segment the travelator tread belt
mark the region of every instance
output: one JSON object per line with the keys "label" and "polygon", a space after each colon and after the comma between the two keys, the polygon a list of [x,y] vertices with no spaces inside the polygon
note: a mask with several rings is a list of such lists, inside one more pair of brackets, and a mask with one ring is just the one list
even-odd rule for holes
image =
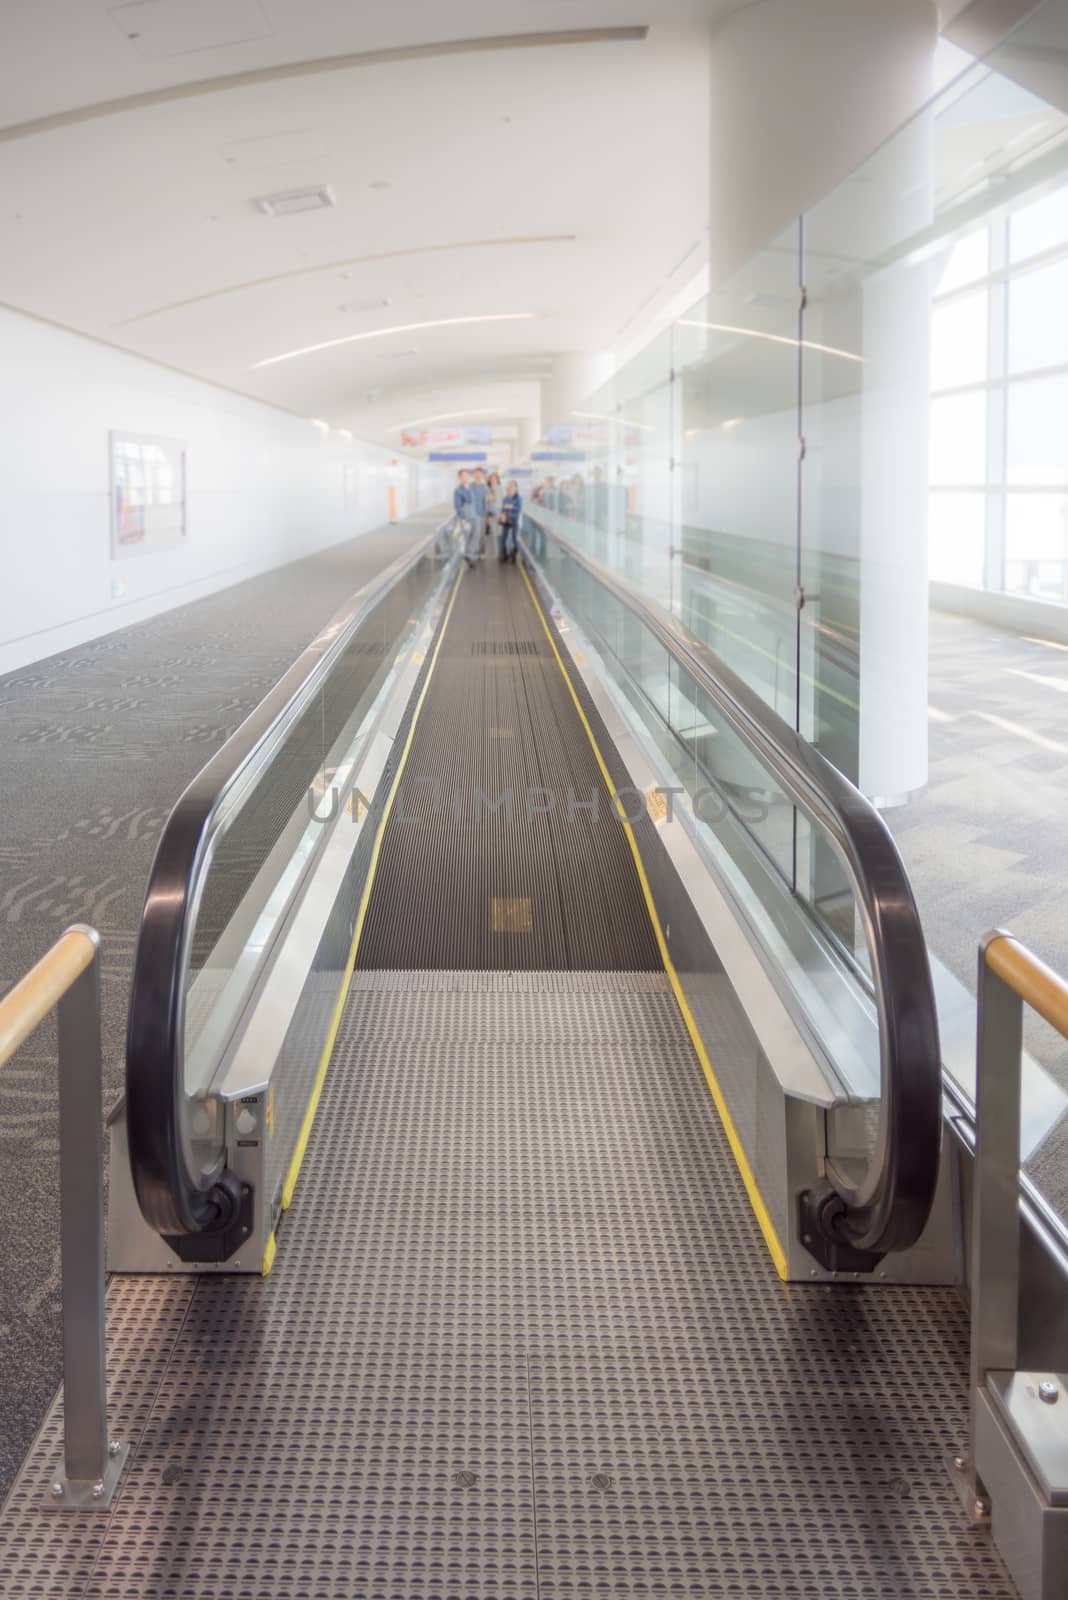
{"label": "travelator tread belt", "polygon": [[357,959],[361,968],[454,968],[520,970],[658,970],[661,963],[624,831],[519,566],[499,565],[493,558],[462,574],[385,834]]}

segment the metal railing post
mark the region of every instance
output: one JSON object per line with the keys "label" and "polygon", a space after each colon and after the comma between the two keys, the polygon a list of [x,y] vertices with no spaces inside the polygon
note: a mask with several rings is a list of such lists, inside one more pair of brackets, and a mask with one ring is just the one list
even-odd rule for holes
{"label": "metal railing post", "polygon": [[52,1486],[51,1499],[60,1508],[106,1507],[110,1503],[125,1461],[126,1447],[109,1441],[107,1424],[102,1100],[99,935],[82,925],[75,930],[88,936],[94,947],[93,959],[57,1002],[58,1044],[61,1242],[64,1388],[63,1393],[64,1457],[62,1469]]}
{"label": "metal railing post", "polygon": [[[976,1146],[973,1170],[971,1440],[965,1475],[962,1486],[972,1497],[968,1508],[975,1521],[989,1518],[994,1541],[1023,1600],[1061,1600],[1068,1592],[1068,1421],[1063,1398],[1067,1386],[1062,1370],[1023,1370],[1018,1367],[1021,1323],[1021,1166],[1020,1153],[1024,1006],[1036,1013],[1068,1041],[1068,983],[1008,933],[987,934],[980,947],[976,1101]],[[1041,1313],[1032,1290],[1028,1297],[1028,1320]]]}
{"label": "metal railing post", "polygon": [[1023,1002],[1017,993],[986,963],[987,945],[1001,934],[988,935],[979,951],[976,1107],[977,1135],[973,1182],[973,1235],[971,1247],[971,1390],[970,1487],[975,1513],[981,1515],[982,1486],[975,1477],[975,1404],[988,1372],[1015,1369],[1017,1362],[1019,1277],[1019,1187]]}

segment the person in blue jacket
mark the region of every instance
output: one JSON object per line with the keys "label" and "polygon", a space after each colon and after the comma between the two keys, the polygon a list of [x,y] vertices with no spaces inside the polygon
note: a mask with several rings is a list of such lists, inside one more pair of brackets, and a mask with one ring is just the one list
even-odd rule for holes
{"label": "person in blue jacket", "polygon": [[501,505],[499,541],[499,561],[504,562],[509,561],[514,563],[516,559],[518,533],[522,514],[522,499],[516,480],[511,480],[508,484],[506,494]]}
{"label": "person in blue jacket", "polygon": [[478,524],[480,542],[478,556],[482,555],[482,543],[485,539],[488,531],[487,515],[488,489],[485,474],[481,467],[476,467],[471,490],[474,498],[476,517]]}
{"label": "person in blue jacket", "polygon": [[469,568],[474,566],[475,560],[481,549],[481,522],[477,512],[475,497],[467,469],[461,469],[458,475],[458,481],[453,500],[455,514],[461,525],[463,538],[463,554]]}

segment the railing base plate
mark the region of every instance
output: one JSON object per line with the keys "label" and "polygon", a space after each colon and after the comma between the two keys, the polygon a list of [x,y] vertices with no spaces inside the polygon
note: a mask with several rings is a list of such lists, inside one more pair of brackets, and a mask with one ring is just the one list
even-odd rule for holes
{"label": "railing base plate", "polygon": [[69,1478],[62,1468],[56,1472],[49,1492],[43,1503],[45,1509],[61,1512],[79,1512],[108,1510],[112,1504],[129,1454],[129,1445],[121,1442],[109,1455],[103,1476],[98,1480]]}

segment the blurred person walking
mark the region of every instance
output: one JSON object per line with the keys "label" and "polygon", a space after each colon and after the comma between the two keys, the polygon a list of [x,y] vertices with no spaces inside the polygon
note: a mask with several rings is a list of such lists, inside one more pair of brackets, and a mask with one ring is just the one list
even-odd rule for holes
{"label": "blurred person walking", "polygon": [[517,542],[522,515],[523,501],[516,480],[512,480],[508,483],[507,492],[501,503],[499,545],[499,560],[503,562],[516,562]]}
{"label": "blurred person walking", "polygon": [[471,490],[474,497],[475,513],[478,526],[479,541],[478,556],[481,557],[483,544],[486,536],[487,498],[487,486],[483,468],[476,467]]}
{"label": "blurred person walking", "polygon": [[475,497],[467,469],[461,469],[458,475],[458,482],[453,499],[455,515],[460,524],[463,542],[462,546],[464,558],[470,568],[474,566],[475,560],[481,550],[481,525],[477,514]]}
{"label": "blurred person walking", "polygon": [[488,474],[486,489],[486,521],[485,530],[487,538],[491,538],[497,528],[502,508],[503,496],[500,477],[496,471],[492,471]]}

